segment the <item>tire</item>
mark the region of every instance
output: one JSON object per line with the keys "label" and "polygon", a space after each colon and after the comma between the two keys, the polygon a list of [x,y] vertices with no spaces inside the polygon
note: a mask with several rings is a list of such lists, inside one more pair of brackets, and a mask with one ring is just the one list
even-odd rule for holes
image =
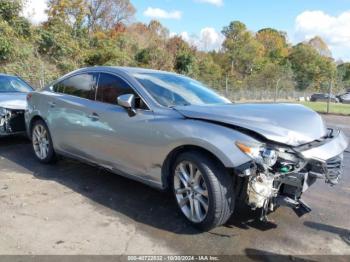
{"label": "tire", "polygon": [[[52,141],[50,133],[48,128],[46,124],[43,120],[37,120],[32,124],[31,134],[32,146],[34,154],[36,157],[41,163],[48,164],[54,163],[56,160],[56,155],[54,150]],[[41,147],[42,145],[43,149],[46,144],[45,151],[39,147]]]}
{"label": "tire", "polygon": [[[226,223],[233,213],[235,204],[235,198],[233,180],[222,164],[215,161],[207,155],[200,152],[191,151],[180,154],[172,166],[172,174],[171,178],[174,197],[181,212],[187,219],[190,223],[201,230],[206,231]],[[192,185],[186,187],[184,181],[184,173],[188,172],[190,177],[190,164],[192,164],[195,175],[191,176],[198,178],[192,179]],[[185,189],[189,187],[194,187],[191,189]],[[194,180],[202,182],[193,182]],[[197,177],[202,177],[201,180]],[[182,170],[188,170],[185,172]]]}

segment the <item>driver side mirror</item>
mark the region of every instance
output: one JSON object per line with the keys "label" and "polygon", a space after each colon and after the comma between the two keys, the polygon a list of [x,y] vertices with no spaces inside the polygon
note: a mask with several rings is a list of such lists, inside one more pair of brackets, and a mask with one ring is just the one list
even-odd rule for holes
{"label": "driver side mirror", "polygon": [[135,104],[135,96],[132,94],[124,94],[126,95],[122,95],[117,98],[117,104],[122,107],[126,109],[127,110],[130,117],[134,116],[136,115]]}

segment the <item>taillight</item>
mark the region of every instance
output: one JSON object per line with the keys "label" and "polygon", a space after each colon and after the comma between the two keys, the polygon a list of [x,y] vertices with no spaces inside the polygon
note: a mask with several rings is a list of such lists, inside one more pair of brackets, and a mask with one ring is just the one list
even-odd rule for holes
{"label": "taillight", "polygon": [[32,97],[32,94],[30,93],[28,93],[26,98],[28,102]]}

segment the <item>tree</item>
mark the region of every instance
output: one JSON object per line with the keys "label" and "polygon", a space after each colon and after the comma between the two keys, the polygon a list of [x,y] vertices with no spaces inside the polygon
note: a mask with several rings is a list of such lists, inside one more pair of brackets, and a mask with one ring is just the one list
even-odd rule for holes
{"label": "tree", "polygon": [[0,3],[0,18],[8,23],[19,37],[29,37],[31,33],[31,30],[29,21],[25,18],[20,15],[20,14],[22,10],[23,4],[21,0],[1,0]]}
{"label": "tree", "polygon": [[12,43],[12,41],[11,41],[14,37],[12,28],[9,26],[7,22],[3,21],[0,20],[0,63],[2,63],[9,60],[14,51]]}
{"label": "tree", "polygon": [[21,0],[1,0],[0,3],[0,18],[10,23],[16,20],[20,15],[20,13],[22,9],[22,4],[23,4]]}
{"label": "tree", "polygon": [[266,28],[258,31],[256,35],[256,39],[264,46],[264,50],[265,56],[275,63],[281,63],[285,62],[285,58],[287,57],[289,52],[289,48],[286,37],[286,33],[278,31],[274,29],[270,28]]}
{"label": "tree", "polygon": [[84,0],[48,0],[48,20],[47,24],[50,25],[54,24],[69,25],[72,29],[75,36],[79,34],[83,28],[85,18],[87,14],[87,9]]}
{"label": "tree", "polygon": [[329,83],[334,76],[336,68],[334,62],[330,59],[319,54],[316,49],[311,46],[307,44],[302,43],[293,47],[289,58],[291,62],[298,88],[302,90],[306,89],[310,86],[318,90],[322,89],[323,83],[328,82]]}
{"label": "tree", "polygon": [[332,57],[332,54],[329,48],[322,38],[318,36],[315,37],[309,40],[308,44],[311,46],[322,56],[330,58]]}
{"label": "tree", "polygon": [[219,89],[219,90],[223,88],[224,86],[223,79],[224,81],[222,69],[219,65],[215,63],[211,55],[206,53],[199,53],[201,54],[197,54],[196,73],[195,77],[209,86],[213,88]]}
{"label": "tree", "polygon": [[[162,25],[159,21],[155,20],[151,20],[148,26],[148,29],[150,33],[151,33],[153,37],[164,40],[164,39],[168,38],[169,34],[169,30]],[[155,40],[157,40],[156,38]]]}
{"label": "tree", "polygon": [[[30,82],[46,82],[79,67],[101,65],[137,66],[178,72],[192,77],[220,90],[228,83],[228,87],[236,90],[252,87],[261,90],[293,89],[296,83],[298,89],[313,88],[317,89],[328,88],[331,79],[336,80],[335,89],[350,86],[350,67],[348,63],[343,63],[336,68],[328,48],[324,41],[318,37],[292,47],[287,41],[287,35],[272,28],[265,28],[253,33],[241,22],[235,20],[221,30],[225,37],[222,48],[218,51],[199,51],[196,46],[178,36],[170,37],[169,30],[158,21],[153,20],[148,23],[132,22],[135,10],[130,0],[48,0],[48,21],[40,25],[32,26],[29,21],[21,16],[22,3],[27,0],[0,0],[0,71],[24,75],[35,80]],[[209,43],[209,32],[204,42]]]}
{"label": "tree", "polygon": [[171,64],[171,59],[169,59],[169,54],[163,49],[157,46],[151,46],[149,47],[141,50],[136,54],[135,59],[138,64],[138,66],[143,67],[151,68],[160,70],[164,70],[171,71],[173,67],[172,62]]}
{"label": "tree", "polygon": [[88,26],[90,31],[95,32],[99,29],[105,30],[109,30],[113,28],[120,23],[125,23],[129,21],[134,15],[136,11],[130,0],[86,0],[88,9],[89,10],[87,18],[88,18]]}
{"label": "tree", "polygon": [[343,63],[337,66],[337,73],[342,86],[343,86],[347,89],[350,89],[350,63]]}
{"label": "tree", "polygon": [[182,50],[176,54],[175,60],[175,64],[174,68],[176,71],[177,72],[181,74],[186,74],[186,75],[192,72],[193,67],[195,60],[195,56],[188,50]]}
{"label": "tree", "polygon": [[236,71],[240,73],[243,77],[251,74],[255,68],[256,69],[259,70],[260,63],[262,62],[262,58],[264,50],[263,45],[256,40],[251,32],[249,32],[244,24],[238,21],[230,22],[230,25],[223,28],[222,32],[226,38],[223,44],[224,49],[231,61]]}
{"label": "tree", "polygon": [[285,90],[289,89],[294,89],[295,85],[294,86],[293,72],[289,63],[283,64],[285,65],[280,65],[276,63],[271,62],[267,62],[262,70],[254,73],[250,78],[246,80],[249,87],[253,87],[254,89],[274,91],[276,98],[279,92],[283,89]]}

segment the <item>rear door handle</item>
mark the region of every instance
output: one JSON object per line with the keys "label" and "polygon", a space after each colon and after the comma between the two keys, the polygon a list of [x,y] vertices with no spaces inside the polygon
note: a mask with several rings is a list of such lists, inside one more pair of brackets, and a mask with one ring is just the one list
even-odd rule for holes
{"label": "rear door handle", "polygon": [[99,115],[97,113],[93,113],[91,114],[87,117],[94,121],[98,121],[99,119]]}
{"label": "rear door handle", "polygon": [[54,108],[56,105],[56,103],[52,102],[48,102],[48,105],[52,108]]}

